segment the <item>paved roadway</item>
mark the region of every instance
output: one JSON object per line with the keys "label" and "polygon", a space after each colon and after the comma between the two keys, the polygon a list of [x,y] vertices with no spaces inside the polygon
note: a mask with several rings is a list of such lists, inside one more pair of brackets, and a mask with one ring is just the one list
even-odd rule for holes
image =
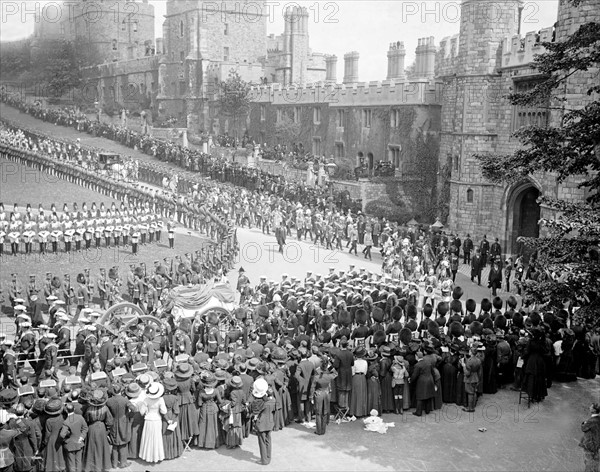
{"label": "paved roadway", "polygon": [[[179,459],[154,465],[135,463],[128,469],[133,471],[228,470],[316,470],[331,471],[402,470],[433,470],[465,471],[496,470],[500,471],[529,470],[571,471],[584,470],[581,449],[577,446],[580,436],[579,424],[587,417],[587,405],[599,399],[598,381],[581,381],[571,384],[556,384],[542,404],[529,409],[518,406],[518,393],[503,389],[495,395],[485,395],[473,416],[458,411],[454,405],[447,405],[437,414],[424,417],[384,415],[384,421],[396,423],[385,435],[363,431],[361,421],[339,425],[331,424],[325,437],[315,436],[311,430],[297,424],[273,434],[273,461],[267,468],[254,462],[259,458],[257,440],[252,435],[239,450],[188,451]],[[263,235],[259,230],[239,229],[238,236],[241,247],[239,259],[229,278],[235,284],[238,267],[244,267],[252,282],[256,283],[261,275],[278,282],[283,272],[298,277],[305,277],[307,270],[325,275],[331,267],[347,270],[350,264],[377,272],[381,264],[381,257],[375,252],[373,262],[342,252],[334,252],[290,239],[284,255],[278,254],[274,236]],[[12,119],[18,118],[27,127],[34,126],[43,131],[70,138],[80,137],[87,144],[123,152],[122,146],[100,138],[90,138],[85,134],[40,122],[1,105],[0,112]],[[465,289],[465,297],[481,298],[488,295],[487,289],[471,284],[465,275],[459,274],[458,281]],[[128,154],[141,154],[126,148]],[[151,159],[143,154],[138,158]]]}

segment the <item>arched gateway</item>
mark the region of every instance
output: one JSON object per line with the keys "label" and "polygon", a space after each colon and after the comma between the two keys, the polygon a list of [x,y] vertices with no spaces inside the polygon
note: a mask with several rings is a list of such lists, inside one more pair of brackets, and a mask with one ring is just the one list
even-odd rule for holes
{"label": "arched gateway", "polygon": [[521,254],[525,256],[526,261],[532,251],[521,243],[517,242],[519,237],[539,237],[540,206],[537,201],[541,193],[539,189],[534,182],[527,180],[507,190],[507,196],[505,208],[506,214],[506,254],[515,257]]}

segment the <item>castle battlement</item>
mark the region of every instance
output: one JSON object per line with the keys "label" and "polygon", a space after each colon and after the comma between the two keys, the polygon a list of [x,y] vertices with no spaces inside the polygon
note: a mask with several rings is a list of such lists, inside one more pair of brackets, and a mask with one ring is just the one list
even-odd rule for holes
{"label": "castle battlement", "polygon": [[553,42],[553,27],[549,27],[540,30],[539,32],[528,32],[524,37],[520,35],[515,35],[504,39],[502,45],[502,68],[518,67],[528,65],[532,63],[535,55],[543,53],[545,49],[542,45],[543,42]]}
{"label": "castle battlement", "polygon": [[444,37],[440,42],[436,55],[435,65],[436,77],[439,77],[453,74],[456,66],[456,61],[458,56],[459,46],[459,34],[447,37]]}
{"label": "castle battlement", "polygon": [[166,56],[162,55],[152,55],[133,59],[114,62],[109,62],[93,66],[85,67],[81,68],[83,79],[93,79],[107,77],[111,77],[153,71],[157,71],[160,59]]}
{"label": "castle battlement", "polygon": [[277,83],[251,87],[251,102],[275,105],[287,105],[294,106],[326,104],[332,107],[415,105],[435,105],[441,103],[442,82],[424,80],[414,81],[384,80],[384,81],[361,82],[349,84],[330,84],[322,82],[308,84],[303,87],[292,85],[283,86]]}

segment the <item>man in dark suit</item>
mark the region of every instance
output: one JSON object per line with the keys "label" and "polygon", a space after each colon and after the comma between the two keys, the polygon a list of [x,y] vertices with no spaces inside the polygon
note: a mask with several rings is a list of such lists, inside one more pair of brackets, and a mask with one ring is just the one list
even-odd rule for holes
{"label": "man in dark suit", "polygon": [[296,369],[295,376],[297,383],[298,413],[298,423],[309,422],[311,419],[310,397],[309,393],[311,388],[311,382],[315,368],[313,363],[308,360],[308,350],[305,348],[300,348],[300,352],[302,359]]}
{"label": "man in dark suit", "polygon": [[471,280],[473,283],[476,276],[478,285],[481,285],[481,274],[483,266],[484,265],[480,254],[480,249],[477,249],[474,255],[471,260]]}
{"label": "man in dark suit", "polygon": [[274,427],[275,423],[276,401],[269,391],[268,383],[264,379],[260,378],[254,382],[252,394],[253,398],[249,408],[253,419],[255,431],[257,435],[261,459],[258,463],[264,465],[268,465],[271,460],[271,452],[272,448],[271,433]]}
{"label": "man in dark suit", "polygon": [[480,244],[480,251],[482,263],[482,267],[485,267],[487,263],[489,251],[490,249],[490,245],[486,235],[484,235],[482,240]]}
{"label": "man in dark suit", "polygon": [[[244,396],[245,401],[251,400],[252,396],[252,389],[254,380],[252,376],[247,373],[247,368],[246,364],[242,362],[236,368],[242,381],[243,386],[242,389]],[[243,437],[248,438],[250,434],[251,424],[249,415],[245,412],[242,413],[243,431]]]}
{"label": "man in dark suit", "polygon": [[585,467],[585,472],[597,472],[599,469],[600,430],[600,404],[595,403],[590,406],[591,417],[582,423],[581,429],[584,434],[579,444],[584,450],[585,455],[584,459]]}
{"label": "man in dark suit", "polygon": [[348,345],[348,340],[344,335],[340,340],[340,349],[336,354],[333,361],[334,367],[338,373],[336,380],[336,390],[338,397],[338,407],[343,410],[349,408],[349,401],[352,384],[352,367],[354,363],[354,355],[347,349]]}
{"label": "man in dark suit", "polygon": [[492,269],[490,271],[488,279],[488,287],[492,289],[492,294],[494,297],[497,295],[497,291],[502,285],[502,270],[500,266],[499,261],[494,261],[492,265]]}
{"label": "man in dark suit", "polygon": [[471,345],[471,355],[466,360],[464,357],[460,359],[461,366],[463,367],[464,374],[465,392],[467,396],[467,407],[462,410],[469,412],[474,412],[476,403],[478,386],[482,375],[482,363],[480,359],[477,355],[477,351],[480,349],[486,350],[476,342]]}
{"label": "man in dark suit", "polygon": [[427,415],[430,411],[431,400],[435,397],[435,386],[433,366],[429,357],[425,358],[420,350],[417,354],[417,362],[414,366],[410,381],[412,385],[415,385],[416,411],[412,414],[416,416],[421,416],[424,407]]}
{"label": "man in dark suit", "polygon": [[83,417],[75,413],[73,405],[68,402],[65,406],[67,417],[63,424],[60,434],[63,439],[63,448],[67,472],[82,472],[82,453],[88,430],[88,427]]}
{"label": "man in dark suit", "polygon": [[130,464],[128,461],[128,445],[131,439],[131,430],[128,418],[128,400],[121,395],[121,387],[117,384],[113,384],[112,389],[112,396],[107,400],[106,405],[113,416],[114,420],[113,424],[109,432],[109,436],[111,440],[112,447],[111,460],[113,468],[127,468]]}
{"label": "man in dark suit", "polygon": [[467,234],[464,242],[463,243],[463,249],[464,257],[463,261],[466,265],[471,263],[471,253],[473,249],[473,242],[470,236],[470,234]]}

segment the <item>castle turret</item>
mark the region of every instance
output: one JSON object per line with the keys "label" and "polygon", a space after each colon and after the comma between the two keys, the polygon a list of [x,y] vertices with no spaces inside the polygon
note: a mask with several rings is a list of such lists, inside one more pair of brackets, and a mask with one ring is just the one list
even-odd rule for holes
{"label": "castle turret", "polygon": [[337,82],[337,56],[333,55],[330,55],[325,58],[326,66],[326,82],[330,82],[335,83]]}
{"label": "castle turret", "polygon": [[395,43],[391,43],[387,54],[388,60],[388,68],[387,79],[389,80],[393,79],[404,80],[406,77],[404,69],[405,61],[405,57],[406,53],[403,42],[399,41]]}
{"label": "castle turret", "polygon": [[344,54],[344,73],[343,84],[351,84],[359,82],[358,67],[359,53],[355,51]]}

